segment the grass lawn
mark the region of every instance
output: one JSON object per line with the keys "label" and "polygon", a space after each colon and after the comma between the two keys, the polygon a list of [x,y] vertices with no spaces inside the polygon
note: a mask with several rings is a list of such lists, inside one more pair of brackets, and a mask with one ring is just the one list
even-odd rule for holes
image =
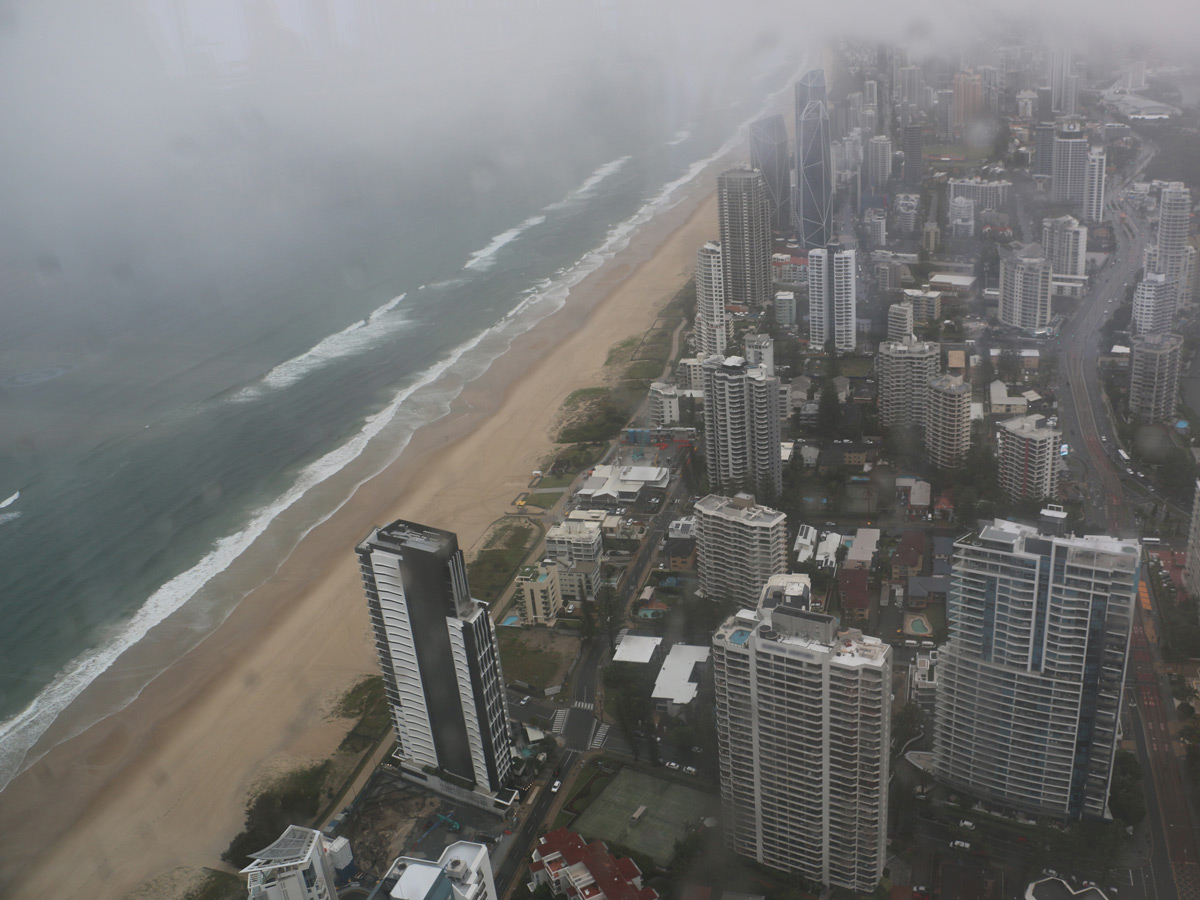
{"label": "grass lawn", "polygon": [[946,626],[946,612],[944,603],[939,602],[930,604],[924,611],[932,629],[934,635],[938,635],[944,633]]}
{"label": "grass lawn", "polygon": [[473,596],[490,604],[499,599],[514,577],[517,570],[535,544],[541,538],[542,528],[526,518],[508,517],[492,527],[478,556],[468,564],[468,580]]}
{"label": "grass lawn", "polygon": [[577,476],[578,472],[572,471],[560,475],[548,476],[543,476],[537,484],[536,488],[565,488],[571,484]]}
{"label": "grass lawn", "polygon": [[605,774],[593,765],[589,765],[582,772],[575,784],[572,793],[561,809],[552,825],[552,829],[569,826],[575,819],[585,811],[615,777],[616,773]]}
{"label": "grass lawn", "polygon": [[[599,839],[622,846],[636,848],[662,866],[668,865],[674,853],[676,841],[686,834],[688,825],[713,813],[719,804],[717,798],[694,789],[644,773],[623,768],[571,827],[587,839]],[[639,822],[631,824],[630,817],[643,804],[646,808]]]}
{"label": "grass lawn", "polygon": [[665,357],[663,361],[642,359],[629,365],[624,377],[628,379],[655,379],[661,376],[664,367]]}
{"label": "grass lawn", "polygon": [[530,493],[525,499],[527,506],[533,506],[542,509],[550,509],[563,495],[565,491],[543,491]]}
{"label": "grass lawn", "polygon": [[841,374],[847,377],[867,377],[871,375],[874,370],[874,360],[871,358],[850,358],[841,360],[840,363]]}
{"label": "grass lawn", "polygon": [[538,687],[547,687],[558,683],[569,664],[568,650],[578,651],[578,640],[558,636],[548,629],[502,627],[495,630],[505,678],[509,681],[519,681]]}

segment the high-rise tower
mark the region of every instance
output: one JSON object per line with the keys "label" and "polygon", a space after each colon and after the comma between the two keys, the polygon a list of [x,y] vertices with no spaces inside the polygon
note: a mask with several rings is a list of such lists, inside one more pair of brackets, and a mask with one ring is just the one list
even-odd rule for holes
{"label": "high-rise tower", "polygon": [[1030,331],[1045,327],[1050,322],[1052,272],[1050,263],[1046,260],[1039,244],[1029,244],[1014,250],[1000,251],[1000,290],[999,317],[1002,323]]}
{"label": "high-rise tower", "polygon": [[818,99],[807,104],[797,120],[797,142],[796,161],[797,183],[795,187],[793,212],[798,237],[803,247],[810,249],[824,247],[831,242],[833,232],[832,209],[833,182],[830,125],[825,105]]}
{"label": "high-rise tower", "polygon": [[783,115],[773,115],[756,121],[750,126],[750,165],[762,172],[771,204],[771,225],[776,232],[785,232],[792,229],[790,159],[788,149],[787,131]]}
{"label": "high-rise tower", "polygon": [[782,489],[780,382],[760,367],[752,367],[742,358],[713,356],[703,361],[705,439],[709,480],[714,490],[728,492],[748,490],[766,497],[777,497]]}
{"label": "high-rise tower", "polygon": [[1147,269],[1165,275],[1177,285],[1177,305],[1181,306],[1189,300],[1193,269],[1196,265],[1196,249],[1188,244],[1191,212],[1191,201],[1190,190],[1181,182],[1171,182],[1162,189],[1160,196],[1160,216],[1156,243],[1146,254]]}
{"label": "high-rise tower", "polygon": [[748,168],[733,168],[720,173],[717,181],[725,302],[755,306],[766,304],[773,296],[771,264],[772,237],[771,230],[771,201],[764,176],[759,170]]}
{"label": "high-rise tower", "polygon": [[1089,148],[1087,160],[1082,211],[1082,217],[1086,222],[1101,223],[1104,217],[1106,186],[1106,151],[1103,146],[1094,146]]}
{"label": "high-rise tower", "polygon": [[872,193],[878,193],[886,186],[891,177],[892,171],[892,143],[890,138],[885,135],[876,135],[868,141],[867,167],[869,188]]}
{"label": "high-rise tower", "polygon": [[903,177],[905,182],[911,186],[919,185],[923,179],[924,174],[923,153],[923,127],[919,124],[909,124],[904,127],[904,160]]}
{"label": "high-rise tower", "polygon": [[1157,423],[1166,421],[1174,416],[1176,406],[1183,340],[1179,334],[1154,333],[1134,336],[1131,341],[1132,348],[1130,368],[1129,408],[1131,415],[1146,423]]}
{"label": "high-rise tower", "polygon": [[934,773],[951,786],[983,800],[1031,814],[1069,819],[1104,818],[1117,743],[1126,660],[1139,572],[1139,544],[1110,537],[1052,537],[1003,519],[957,541],[946,620],[951,623],[950,640],[940,649],[934,759]]}
{"label": "high-rise tower", "polygon": [[1070,203],[1082,207],[1085,195],[1088,170],[1089,146],[1082,119],[1073,116],[1057,119],[1055,132],[1052,167],[1051,200],[1057,203]]}
{"label": "high-rise tower", "polygon": [[855,249],[839,250],[835,246],[828,249],[814,249],[809,252],[808,283],[810,318],[810,345],[822,347],[832,339],[837,350],[848,352],[855,350],[857,337],[856,332],[856,253]]}
{"label": "high-rise tower", "polygon": [[1146,274],[1136,287],[1133,301],[1132,322],[1134,334],[1150,334],[1171,332],[1177,305],[1178,290],[1174,282],[1164,274],[1151,272]]}
{"label": "high-rise tower", "polygon": [[972,389],[970,383],[964,383],[960,375],[942,374],[929,379],[927,385],[928,397],[926,401],[924,432],[926,450],[931,464],[940,469],[954,469],[962,466],[970,446],[971,428],[970,410]]}
{"label": "high-rise tower", "polygon": [[396,756],[402,770],[427,786],[438,785],[437,789],[490,809],[513,801],[511,747],[499,655],[487,606],[470,596],[463,556],[453,533],[398,519],[389,526],[374,529],[356,548],[399,748]]}
{"label": "high-rise tower", "polygon": [[783,575],[768,580],[756,607],[728,618],[713,635],[713,664],[719,771],[727,840],[733,851],[782,871],[797,872],[810,880],[860,893],[872,891],[879,884],[885,860],[890,767],[891,647],[856,630],[838,630],[836,618],[808,610],[799,576]]}
{"label": "high-rise tower", "polygon": [[702,359],[714,355],[724,355],[727,341],[728,321],[726,306],[722,247],[719,241],[709,241],[698,250],[695,272],[697,307],[696,311],[695,340],[697,355]]}

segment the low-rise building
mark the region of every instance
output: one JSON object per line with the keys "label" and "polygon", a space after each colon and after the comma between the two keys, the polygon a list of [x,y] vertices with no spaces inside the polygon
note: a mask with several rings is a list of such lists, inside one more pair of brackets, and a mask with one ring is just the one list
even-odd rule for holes
{"label": "low-rise building", "polygon": [[663,639],[660,637],[626,634],[618,643],[613,655],[613,661],[644,665],[658,665],[664,656],[661,647]]}
{"label": "low-rise building", "polygon": [[818,538],[818,531],[812,526],[800,524],[796,539],[793,545],[793,553],[796,557],[797,564],[803,563],[814,557]]}
{"label": "low-rise building", "polygon": [[644,886],[641,870],[631,858],[614,856],[602,841],[585,842],[583,838],[565,828],[559,828],[542,836],[533,850],[529,871],[531,880],[528,886],[531,893],[540,885],[548,885],[555,896],[564,896],[572,900],[658,900],[658,892]]}
{"label": "low-rise building", "polygon": [[863,569],[855,569],[843,568],[838,571],[836,582],[844,621],[848,623],[860,623],[868,620],[870,609],[869,571]]}
{"label": "low-rise building", "polygon": [[1028,401],[1022,396],[1015,396],[1009,395],[1007,386],[1001,380],[994,380],[989,386],[989,407],[992,415],[1022,415],[1027,411]]}
{"label": "low-rise building", "polygon": [[628,466],[603,465],[594,467],[575,494],[579,504],[595,508],[634,503],[647,491],[665,491],[669,486],[670,468],[654,466]]}
{"label": "low-rise building", "polygon": [[658,674],[651,696],[659,712],[670,717],[678,717],[695,701],[703,671],[711,651],[711,647],[674,644],[668,654]]}
{"label": "low-rise building", "polygon": [[395,860],[382,880],[376,896],[382,900],[499,900],[495,885],[487,847],[479,843],[460,841],[450,845],[442,852],[437,861],[412,857],[401,857]]}
{"label": "low-rise building", "polygon": [[562,606],[562,601],[558,566],[552,563],[548,565],[532,565],[522,567],[518,572],[515,583],[514,602],[522,623],[526,625],[553,625]]}
{"label": "low-rise building", "polygon": [[924,564],[925,536],[923,532],[917,531],[905,531],[893,554],[891,562],[892,580],[897,581],[921,574]]}
{"label": "low-rise building", "polygon": [[327,842],[319,831],[291,824],[274,843],[253,855],[253,862],[240,872],[247,877],[249,896],[255,900],[333,900],[336,896],[336,870],[331,843]]}
{"label": "low-rise building", "polygon": [[869,570],[871,566],[878,548],[881,532],[879,528],[859,528],[856,533],[843,564],[843,568]]}

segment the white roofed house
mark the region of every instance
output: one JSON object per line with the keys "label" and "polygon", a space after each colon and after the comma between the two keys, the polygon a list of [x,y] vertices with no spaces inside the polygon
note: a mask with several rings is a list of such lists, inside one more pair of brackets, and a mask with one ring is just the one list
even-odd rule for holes
{"label": "white roofed house", "polygon": [[678,717],[696,698],[703,667],[707,662],[711,651],[711,647],[676,644],[671,648],[660,670],[651,696],[660,712],[672,717]]}
{"label": "white roofed house", "polygon": [[336,876],[334,862],[330,854],[330,845],[326,844],[320,832],[313,829],[292,825],[273,844],[254,854],[254,861],[240,872],[247,876],[248,897],[252,900],[335,900],[337,895],[335,886]]}

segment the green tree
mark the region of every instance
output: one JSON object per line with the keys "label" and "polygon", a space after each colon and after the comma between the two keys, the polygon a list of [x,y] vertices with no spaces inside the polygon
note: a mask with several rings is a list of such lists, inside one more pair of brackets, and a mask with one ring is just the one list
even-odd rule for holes
{"label": "green tree", "polygon": [[606,583],[601,586],[597,592],[595,601],[597,622],[600,632],[607,640],[610,651],[615,650],[615,642],[616,636],[622,625],[624,618],[619,593],[613,585]]}
{"label": "green tree", "polygon": [[819,399],[818,412],[818,428],[822,435],[832,437],[836,431],[841,418],[841,412],[836,390],[832,378],[827,378],[823,383]]}

